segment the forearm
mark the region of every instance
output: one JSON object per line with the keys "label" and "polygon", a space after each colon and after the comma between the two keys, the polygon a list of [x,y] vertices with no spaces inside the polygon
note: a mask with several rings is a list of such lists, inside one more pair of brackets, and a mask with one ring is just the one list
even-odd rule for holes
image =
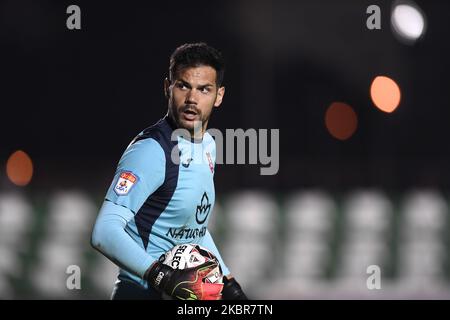
{"label": "forearm", "polygon": [[155,260],[141,247],[135,242],[125,230],[126,222],[133,217],[133,213],[129,209],[115,204],[109,201],[105,201],[99,213],[92,233],[91,242],[92,246],[122,268],[135,274],[142,278],[147,270]]}

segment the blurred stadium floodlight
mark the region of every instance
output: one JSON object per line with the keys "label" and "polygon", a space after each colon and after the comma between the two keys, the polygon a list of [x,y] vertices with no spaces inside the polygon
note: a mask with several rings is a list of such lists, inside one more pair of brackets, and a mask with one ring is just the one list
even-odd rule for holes
{"label": "blurred stadium floodlight", "polygon": [[394,33],[401,42],[408,44],[412,44],[422,37],[425,33],[426,27],[426,19],[425,15],[418,5],[409,0],[398,0],[393,2],[391,13],[391,25]]}

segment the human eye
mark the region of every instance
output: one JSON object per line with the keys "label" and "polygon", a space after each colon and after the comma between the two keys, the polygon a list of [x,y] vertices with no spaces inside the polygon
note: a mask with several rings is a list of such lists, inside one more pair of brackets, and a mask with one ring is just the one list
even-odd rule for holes
{"label": "human eye", "polygon": [[212,90],[208,87],[203,87],[202,89],[201,87],[201,92],[205,94],[207,94]]}
{"label": "human eye", "polygon": [[183,90],[187,89],[187,88],[186,84],[185,84],[181,82],[177,82],[176,87]]}

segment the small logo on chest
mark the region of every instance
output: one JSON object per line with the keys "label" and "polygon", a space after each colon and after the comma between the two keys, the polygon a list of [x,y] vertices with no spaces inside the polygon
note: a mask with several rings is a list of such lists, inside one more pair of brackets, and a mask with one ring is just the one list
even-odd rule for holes
{"label": "small logo on chest", "polygon": [[188,168],[190,164],[193,160],[193,158],[188,158],[186,162],[182,162],[182,166],[186,168]]}

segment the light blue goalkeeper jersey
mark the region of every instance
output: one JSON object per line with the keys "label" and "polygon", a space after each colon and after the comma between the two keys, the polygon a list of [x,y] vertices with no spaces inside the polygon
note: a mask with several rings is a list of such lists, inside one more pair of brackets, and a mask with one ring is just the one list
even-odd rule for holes
{"label": "light blue goalkeeper jersey", "polygon": [[107,193],[92,233],[92,245],[121,267],[119,278],[127,278],[135,281],[147,288],[147,284],[143,276],[148,267],[165,252],[180,243],[194,243],[202,245],[218,256],[224,275],[228,275],[229,271],[222,259],[207,228],[213,209],[215,198],[215,192],[213,179],[216,154],[215,141],[209,133],[205,133],[201,142],[193,142],[173,133],[175,128],[170,119],[166,116],[154,125],[141,132],[129,145],[120,159],[113,181]]}

